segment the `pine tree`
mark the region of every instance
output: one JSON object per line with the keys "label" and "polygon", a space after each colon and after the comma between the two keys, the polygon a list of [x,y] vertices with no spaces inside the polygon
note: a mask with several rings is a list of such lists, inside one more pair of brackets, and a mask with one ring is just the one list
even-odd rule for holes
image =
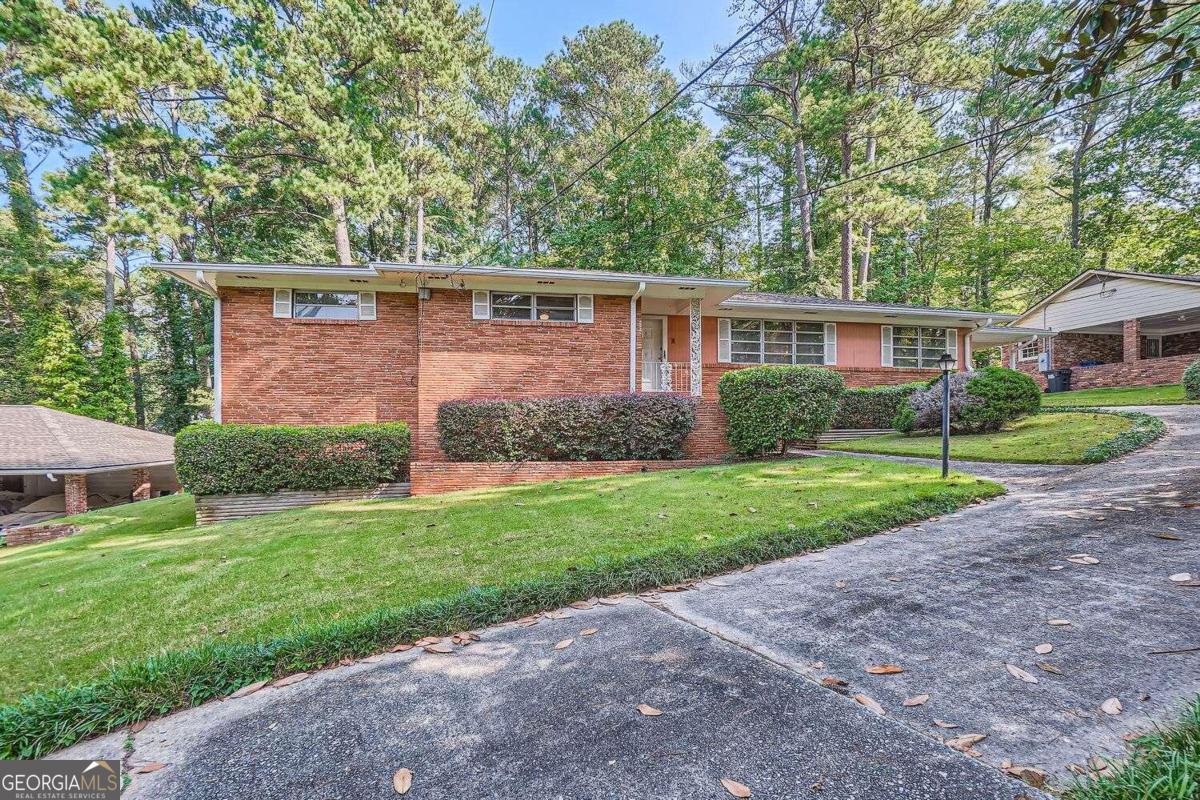
{"label": "pine tree", "polygon": [[130,361],[125,346],[125,322],[123,312],[113,312],[105,315],[100,326],[101,338],[101,348],[92,382],[92,394],[87,403],[88,415],[124,425],[133,424],[133,385],[130,375]]}
{"label": "pine tree", "polygon": [[91,376],[88,362],[66,319],[60,315],[55,315],[46,322],[41,335],[36,339],[31,355],[30,382],[36,403],[72,413],[84,413]]}

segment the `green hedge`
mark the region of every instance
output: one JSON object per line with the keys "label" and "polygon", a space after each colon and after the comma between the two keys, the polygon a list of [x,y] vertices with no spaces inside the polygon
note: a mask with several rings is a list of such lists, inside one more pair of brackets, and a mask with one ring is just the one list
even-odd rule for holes
{"label": "green hedge", "polygon": [[764,453],[778,446],[785,452],[791,442],[814,438],[829,429],[837,409],[838,401],[845,388],[841,375],[828,369],[800,366],[764,366],[734,370],[724,374],[718,383],[719,405],[728,417],[727,438],[734,452],[746,456]]}
{"label": "green hedge", "polygon": [[1124,455],[1154,442],[1166,433],[1166,425],[1159,418],[1140,412],[1112,410],[1093,407],[1055,407],[1042,409],[1041,413],[1066,413],[1109,414],[1123,417],[1131,420],[1134,424],[1130,429],[1086,449],[1082,455],[1083,463],[1102,463]]}
{"label": "green hedge", "polygon": [[892,421],[909,397],[916,391],[927,385],[923,382],[919,382],[890,386],[881,386],[846,390],[839,400],[837,411],[831,426],[836,429],[880,429],[892,427]]}
{"label": "green hedge", "polygon": [[424,600],[348,620],[337,620],[250,642],[209,642],[184,652],[167,652],[134,664],[119,666],[92,683],[32,693],[0,709],[0,759],[37,758],[85,738],[227,695],[251,683],[296,672],[336,665],[341,659],[363,657],[422,637],[484,627],[594,596],[646,590],[656,586],[676,584],[821,547],[952,511],[980,496],[992,497],[1004,491],[993,483],[982,490],[973,483],[948,484],[941,493],[856,513],[840,520],[778,531],[749,533],[707,547],[676,545],[641,555],[598,558],[577,568],[493,586],[469,587],[444,598]]}
{"label": "green hedge", "polygon": [[1189,400],[1200,400],[1200,360],[1192,362],[1184,371],[1181,382],[1185,392],[1185,397]]}
{"label": "green hedge", "polygon": [[286,490],[326,490],[340,488],[362,488],[407,480],[410,454],[410,431],[405,423],[397,422],[335,426],[228,425],[206,422],[186,427],[175,438],[176,468],[181,485],[193,495],[262,494]]}
{"label": "green hedge", "polygon": [[659,460],[683,458],[683,442],[695,426],[697,401],[693,397],[674,394],[619,394],[554,397],[520,400],[447,401],[439,405],[437,421],[440,447],[451,461],[472,462]]}

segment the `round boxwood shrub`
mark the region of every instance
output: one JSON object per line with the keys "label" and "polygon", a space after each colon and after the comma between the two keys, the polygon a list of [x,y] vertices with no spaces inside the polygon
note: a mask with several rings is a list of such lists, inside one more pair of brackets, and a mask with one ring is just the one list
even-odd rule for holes
{"label": "round boxwood shrub", "polygon": [[[1036,412],[1041,405],[1041,392],[1032,378],[1019,371],[996,367],[989,367],[969,373],[954,373],[949,376],[950,392],[950,417],[951,431],[955,433],[977,433],[997,431],[1005,424]],[[893,421],[894,427],[903,432],[939,430],[941,425],[943,387],[940,377],[935,383],[914,393]]]}
{"label": "round boxwood shrub", "polygon": [[1182,383],[1185,393],[1186,398],[1190,400],[1200,400],[1200,359],[1191,363],[1184,371],[1182,377]]}
{"label": "round boxwood shrub", "polygon": [[780,446],[782,453],[793,442],[804,439],[811,439],[828,430],[836,413],[839,399],[845,388],[841,375],[828,369],[799,366],[762,366],[729,371],[718,382],[719,403],[728,418],[727,438],[733,450],[742,455],[757,455]]}

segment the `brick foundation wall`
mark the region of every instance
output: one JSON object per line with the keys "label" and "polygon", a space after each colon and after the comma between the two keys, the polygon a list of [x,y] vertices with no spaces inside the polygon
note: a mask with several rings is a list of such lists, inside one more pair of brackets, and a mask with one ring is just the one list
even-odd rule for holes
{"label": "brick foundation wall", "polygon": [[75,534],[80,530],[78,526],[69,524],[43,523],[10,528],[4,532],[7,546],[12,547],[41,543],[58,539]]}
{"label": "brick foundation wall", "polygon": [[446,459],[437,444],[436,421],[438,405],[445,400],[501,398],[516,399],[569,394],[627,392],[629,385],[629,297],[594,295],[594,323],[481,320],[472,319],[470,291],[434,290],[431,299],[420,304],[421,335],[415,460],[430,462]]}
{"label": "brick foundation wall", "polygon": [[1186,333],[1167,335],[1162,337],[1162,356],[1190,355],[1200,357],[1200,331],[1192,331]]}
{"label": "brick foundation wall", "polygon": [[1142,359],[1128,363],[1106,364],[1088,368],[1072,368],[1072,390],[1081,389],[1135,386],[1147,386],[1161,384],[1180,383],[1183,371],[1194,361],[1198,359],[1196,354],[1149,359]]}
{"label": "brick foundation wall", "polygon": [[530,483],[689,468],[720,463],[718,458],[670,461],[531,462],[413,462],[412,467],[411,494],[416,496],[523,483]]}
{"label": "brick foundation wall", "polygon": [[377,321],[350,321],[279,319],[273,317],[272,289],[221,288],[222,307],[222,421],[231,423],[334,424],[403,420],[414,426],[417,420],[417,302],[415,293],[377,292]]}

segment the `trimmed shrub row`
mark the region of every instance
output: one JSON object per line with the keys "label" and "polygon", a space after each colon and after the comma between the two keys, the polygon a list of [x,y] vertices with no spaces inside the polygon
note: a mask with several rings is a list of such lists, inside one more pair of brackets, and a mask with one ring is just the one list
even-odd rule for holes
{"label": "trimmed shrub row", "polygon": [[383,610],[353,620],[336,621],[267,639],[243,643],[211,643],[187,651],[164,654],[115,669],[91,684],[28,694],[13,705],[0,706],[0,759],[37,758],[87,737],[227,695],[250,683],[300,671],[332,666],[341,659],[363,657],[421,637],[479,628],[593,596],[640,591],[661,585],[676,584],[755,563],[773,560],[952,511],[977,497],[1003,493],[999,485],[982,490],[972,481],[949,484],[934,494],[805,528],[748,534],[701,549],[678,544],[644,555],[598,559],[576,569],[491,587],[471,587],[449,597]]}
{"label": "trimmed shrub row", "polygon": [[847,389],[838,402],[837,412],[832,423],[833,429],[880,429],[892,427],[892,422],[911,395],[927,385],[923,382],[900,385]]}
{"label": "trimmed shrub row", "polygon": [[1041,413],[1080,413],[1111,414],[1129,419],[1134,423],[1130,429],[1086,449],[1082,455],[1082,460],[1086,463],[1100,463],[1114,459],[1152,443],[1165,434],[1166,426],[1161,419],[1141,412],[1100,409],[1093,407],[1058,407],[1043,409]]}
{"label": "trimmed shrub row", "polygon": [[620,394],[556,397],[525,400],[448,401],[439,405],[437,421],[440,447],[451,461],[465,462],[526,461],[596,461],[681,459],[684,441],[695,425],[697,401],[693,397],[673,394]]}
{"label": "trimmed shrub row", "polygon": [[829,429],[845,388],[842,375],[828,369],[800,366],[765,366],[741,369],[724,373],[718,384],[719,403],[728,418],[727,439],[733,450],[741,455],[750,456],[764,453],[777,447],[783,452],[795,441],[814,438]]}
{"label": "trimmed shrub row", "polygon": [[410,455],[410,432],[405,422],[325,426],[241,425],[204,422],[187,427],[175,437],[176,468],[181,485],[193,495],[262,494],[286,490],[326,490],[338,488],[362,488],[407,480]]}
{"label": "trimmed shrub row", "polygon": [[[953,433],[969,434],[998,431],[1004,424],[1036,412],[1041,406],[1041,391],[1033,379],[1019,371],[996,367],[987,367],[970,373],[954,373],[948,376],[950,387],[950,426]],[[944,388],[941,377],[927,387],[914,392],[894,420],[894,427],[903,432],[923,431],[940,429]]]}

